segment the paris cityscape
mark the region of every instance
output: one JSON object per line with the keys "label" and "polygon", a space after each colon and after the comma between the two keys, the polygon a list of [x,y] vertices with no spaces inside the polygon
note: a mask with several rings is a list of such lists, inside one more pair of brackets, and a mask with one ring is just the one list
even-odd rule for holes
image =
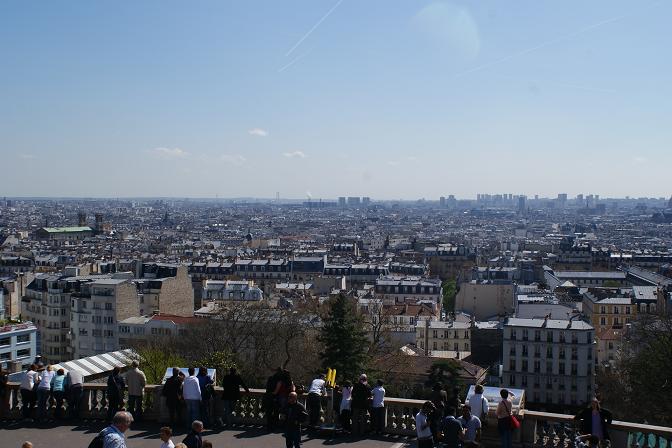
{"label": "paris cityscape", "polygon": [[500,3],[439,0],[355,2],[351,0],[64,2],[37,1],[0,3],[0,338],[0,447],[178,448],[351,445],[355,448],[606,448],[672,448],[672,140],[669,133],[670,3],[621,1]]}

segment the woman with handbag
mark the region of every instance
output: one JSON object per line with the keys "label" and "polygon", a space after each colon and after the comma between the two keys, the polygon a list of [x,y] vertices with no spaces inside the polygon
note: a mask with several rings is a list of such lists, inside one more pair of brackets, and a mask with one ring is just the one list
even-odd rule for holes
{"label": "woman with handbag", "polygon": [[497,420],[498,418],[498,431],[500,435],[501,445],[502,448],[511,448],[512,444],[512,431],[519,426],[518,420],[512,414],[512,402],[510,399],[511,393],[506,389],[501,389],[500,392],[501,400],[498,405],[496,412]]}

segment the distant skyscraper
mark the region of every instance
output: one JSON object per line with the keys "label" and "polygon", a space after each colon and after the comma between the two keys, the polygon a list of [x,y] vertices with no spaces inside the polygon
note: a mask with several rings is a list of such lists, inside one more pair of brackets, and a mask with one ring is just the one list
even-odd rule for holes
{"label": "distant skyscraper", "polygon": [[362,204],[365,205],[369,205],[371,201],[370,198],[371,197],[362,197]]}
{"label": "distant skyscraper", "polygon": [[347,200],[347,204],[351,206],[359,206],[361,203],[360,197],[348,197]]}
{"label": "distant skyscraper", "polygon": [[522,214],[524,214],[526,210],[526,197],[527,196],[522,195],[518,196],[518,212]]}
{"label": "distant skyscraper", "polygon": [[338,199],[338,203],[339,207],[345,207],[346,203],[346,197],[339,197]]}
{"label": "distant skyscraper", "polygon": [[439,204],[442,208],[446,206],[446,198],[443,196],[442,195],[439,199]]}

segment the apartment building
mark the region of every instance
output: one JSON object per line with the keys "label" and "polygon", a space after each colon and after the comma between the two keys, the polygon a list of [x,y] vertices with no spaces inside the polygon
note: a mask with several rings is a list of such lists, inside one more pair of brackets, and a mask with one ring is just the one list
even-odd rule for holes
{"label": "apartment building", "polygon": [[415,328],[416,332],[416,346],[428,356],[437,356],[443,353],[454,353],[457,355],[449,357],[461,358],[465,355],[471,352],[471,323],[467,322],[430,320],[428,319],[417,320]]}
{"label": "apartment building", "polygon": [[197,305],[194,301],[194,293],[191,278],[188,273],[188,268],[185,266],[180,266],[176,268],[174,275],[160,278],[133,280],[137,287],[139,306],[139,315],[158,313],[189,317],[193,316],[194,309]]}
{"label": "apartment building", "polygon": [[502,386],[527,390],[527,402],[553,404],[561,409],[565,406],[578,406],[589,400],[594,392],[594,328],[588,323],[580,320],[528,319],[512,317],[504,322]]}
{"label": "apartment building", "polygon": [[140,305],[137,287],[130,279],[120,278],[107,278],[96,280],[82,285],[79,291],[72,294],[71,302],[69,345],[70,359],[76,359],[118,350],[118,322],[127,318],[140,315]]}
{"label": "apartment building", "polygon": [[424,261],[428,264],[431,275],[437,276],[443,280],[468,277],[473,267],[477,265],[476,252],[472,249],[463,245],[441,244],[437,246],[424,247]]}
{"label": "apartment building", "polygon": [[117,344],[120,349],[131,348],[148,341],[153,338],[161,336],[177,336],[186,334],[189,326],[199,322],[199,318],[170,315],[157,314],[150,316],[135,316],[119,321],[118,325],[117,340]]}
{"label": "apartment building", "polygon": [[[17,324],[11,324],[0,326],[0,368],[12,371],[24,370],[32,363],[36,356],[37,328],[31,321]],[[11,368],[13,364],[16,368]]]}
{"label": "apartment building", "polygon": [[38,274],[26,288],[21,305],[24,318],[33,322],[39,333],[41,355],[46,362],[53,363],[63,362],[70,359],[68,351],[68,336],[70,329],[70,298],[72,291],[77,290],[81,282],[88,281],[83,278],[62,277],[58,275]]}
{"label": "apartment building", "polygon": [[384,305],[391,305],[407,303],[431,303],[436,310],[440,312],[443,292],[440,279],[431,279],[413,276],[402,277],[390,276],[385,276],[376,279],[374,288],[375,296],[383,301]]}
{"label": "apartment building", "polygon": [[473,316],[478,320],[488,320],[494,317],[509,315],[514,311],[514,293],[516,288],[514,284],[509,283],[486,281],[470,281],[472,282],[460,284],[460,290],[456,296],[455,307],[456,312],[461,311]]}
{"label": "apartment building", "polygon": [[259,301],[263,299],[263,293],[261,289],[255,285],[254,281],[214,280],[205,280],[203,285],[202,298],[205,301],[215,301],[218,303],[238,301]]}

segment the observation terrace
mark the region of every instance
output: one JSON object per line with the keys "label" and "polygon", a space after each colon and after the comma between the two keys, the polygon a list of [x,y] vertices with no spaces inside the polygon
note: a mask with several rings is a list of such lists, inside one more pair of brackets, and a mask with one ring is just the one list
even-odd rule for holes
{"label": "observation terrace", "polygon": [[[45,447],[87,446],[96,433],[105,426],[104,420],[107,412],[106,385],[95,383],[85,384],[80,421],[65,420],[54,423],[26,423],[21,420],[22,405],[18,383],[9,383],[8,409],[0,426],[0,447],[19,447],[22,441],[31,440],[36,448]],[[386,397],[385,435],[371,438],[353,438],[349,436],[324,432],[304,435],[302,445],[309,448],[343,443],[373,448],[416,446],[414,416],[422,405],[423,401]],[[263,389],[252,389],[238,402],[235,414],[237,424],[233,429],[206,431],[204,438],[212,441],[216,447],[233,447],[283,446],[284,442],[280,434],[267,434],[264,428],[264,417],[262,405]],[[514,434],[514,447],[554,447],[563,448],[573,446],[576,429],[571,415],[537,412],[522,409],[517,413],[522,425]],[[159,445],[158,428],[168,420],[168,413],[162,396],[160,385],[148,385],[145,390],[143,421],[132,425],[127,435],[129,448],[155,447]],[[657,448],[672,448],[672,428],[614,421],[609,431],[614,448],[646,447]],[[499,446],[493,409],[488,419],[492,422],[483,432],[484,446]],[[213,415],[222,415],[221,388],[216,388],[216,397],[211,400]],[[184,433],[177,430],[173,442],[181,441]],[[325,421],[331,421],[331,412],[327,411],[323,416]],[[54,411],[54,401],[50,400],[50,413]]]}

